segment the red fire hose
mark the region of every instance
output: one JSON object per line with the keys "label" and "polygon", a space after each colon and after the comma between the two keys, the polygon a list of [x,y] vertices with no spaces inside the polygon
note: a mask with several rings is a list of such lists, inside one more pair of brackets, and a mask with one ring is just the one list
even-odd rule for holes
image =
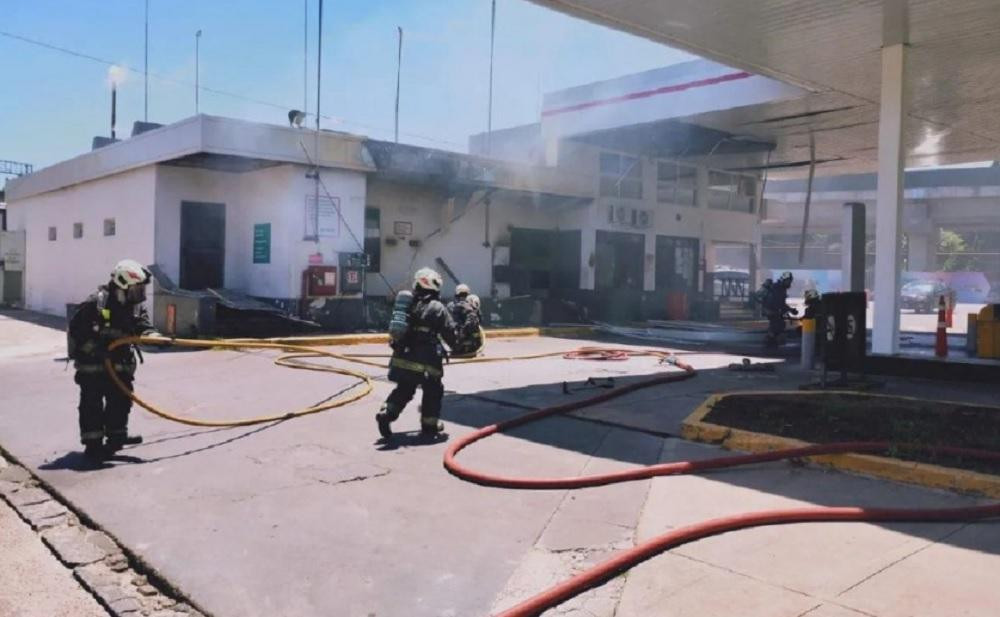
{"label": "red fire hose", "polygon": [[[859,442],[824,444],[757,454],[729,456],[712,459],[664,463],[620,472],[568,478],[522,478],[493,475],[473,470],[458,463],[455,458],[459,451],[481,439],[534,421],[598,404],[641,389],[691,378],[697,374],[692,367],[663,352],[589,349],[584,352],[567,353],[567,358],[614,360],[624,359],[631,355],[658,355],[684,371],[665,374],[614,389],[583,400],[546,408],[479,429],[453,442],[445,453],[444,466],[452,474],[462,479],[486,486],[525,489],[573,489],[662,476],[687,474],[736,466],[825,454],[853,452],[885,452],[891,444],[879,442]],[[918,509],[843,507],[808,507],[745,513],[708,520],[673,530],[623,552],[501,613],[495,617],[530,617],[535,616],[611,579],[636,565],[669,549],[705,537],[756,526],[809,522],[846,521],[914,521],[929,522],[966,521],[1000,517],[1000,503],[962,508]],[[930,448],[936,452],[1000,461],[1000,453],[948,447]]]}

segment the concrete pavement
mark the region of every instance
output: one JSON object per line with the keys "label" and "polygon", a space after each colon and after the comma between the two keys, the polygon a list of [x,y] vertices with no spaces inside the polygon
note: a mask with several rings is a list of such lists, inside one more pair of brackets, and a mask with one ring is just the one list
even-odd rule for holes
{"label": "concrete pavement", "polygon": [[[378,380],[376,394],[352,406],[301,419],[250,428],[212,430],[184,428],[135,410],[132,425],[148,439],[103,469],[80,470],[72,377],[54,358],[61,353],[62,333],[0,315],[0,341],[31,341],[0,357],[0,385],[4,393],[0,443],[149,565],[215,617],[269,615],[481,616],[511,604],[640,539],[700,518],[796,503],[863,503],[961,505],[972,499],[809,468],[775,464],[696,477],[673,477],[578,491],[513,491],[484,488],[456,480],[440,468],[444,445],[403,437],[398,448],[377,443],[373,415],[390,386]],[[1000,567],[1000,524],[966,526],[797,525],[742,531],[679,548],[562,607],[560,615],[855,615],[993,615],[980,609],[1000,604],[997,590],[980,574]],[[557,417],[493,437],[460,455],[478,468],[516,475],[561,476],[646,465],[655,461],[720,455],[719,449],[674,440],[680,421],[713,390],[777,388],[804,376],[782,369],[774,376],[748,376],[719,369],[739,358],[709,353],[689,358],[704,373],[683,383],[641,391],[582,413],[602,423]],[[136,384],[143,396],[174,411],[205,418],[254,416],[313,404],[351,383],[349,378],[272,367],[272,353],[206,352],[148,353]],[[592,376],[615,376],[620,382],[661,369],[652,358],[600,363],[551,359],[447,367],[445,420],[451,437],[533,408],[594,393],[562,394],[562,381],[582,382]],[[501,356],[573,349],[587,342],[539,338],[490,342],[488,354]],[[953,397],[989,397],[988,388],[951,386]],[[397,430],[417,430],[415,403],[398,422]],[[944,385],[892,383],[890,387],[940,392]],[[909,580],[922,581],[926,589],[912,589]]]}
{"label": "concrete pavement", "polygon": [[[2,552],[0,559],[0,615],[7,617],[107,617],[106,611],[83,589],[73,576],[43,544],[34,531],[18,517],[13,509],[0,498],[0,545]],[[6,465],[0,457],[0,467]]]}

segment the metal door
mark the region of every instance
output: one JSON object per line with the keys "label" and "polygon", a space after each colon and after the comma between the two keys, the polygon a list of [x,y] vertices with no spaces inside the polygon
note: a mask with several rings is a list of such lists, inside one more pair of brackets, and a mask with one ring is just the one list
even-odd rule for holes
{"label": "metal door", "polygon": [[181,202],[181,222],[179,284],[181,288],[193,290],[224,287],[225,247],[225,204],[192,202]]}
{"label": "metal door", "polygon": [[697,290],[697,270],[699,246],[699,240],[695,238],[662,236],[657,236],[656,243],[656,266],[655,275],[657,291],[683,291],[693,295]]}

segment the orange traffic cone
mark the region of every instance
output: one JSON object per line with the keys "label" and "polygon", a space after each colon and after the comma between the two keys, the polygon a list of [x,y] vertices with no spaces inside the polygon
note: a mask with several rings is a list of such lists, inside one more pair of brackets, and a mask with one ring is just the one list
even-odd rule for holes
{"label": "orange traffic cone", "polygon": [[935,356],[942,358],[947,357],[948,353],[947,327],[946,320],[946,305],[944,296],[942,295],[939,300],[938,321],[935,343]]}
{"label": "orange traffic cone", "polygon": [[955,303],[954,299],[949,295],[946,302],[946,324],[948,328],[953,327],[953,317],[954,313]]}

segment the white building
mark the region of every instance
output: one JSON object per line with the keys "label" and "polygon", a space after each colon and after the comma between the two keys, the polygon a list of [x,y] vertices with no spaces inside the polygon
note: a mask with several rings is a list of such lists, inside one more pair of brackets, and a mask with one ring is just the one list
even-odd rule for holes
{"label": "white building", "polygon": [[[561,118],[558,136],[541,124],[493,133],[495,157],[467,155],[371,140],[349,134],[266,125],[203,115],[144,132],[8,182],[9,228],[25,233],[24,305],[56,315],[94,291],[118,259],[129,257],[157,267],[169,292],[167,278],[183,290],[208,290],[212,300],[248,296],[338,330],[378,324],[362,300],[387,296],[409,285],[413,270],[428,264],[446,273],[446,286],[463,281],[490,301],[488,313],[500,313],[505,322],[573,319],[558,308],[568,301],[599,318],[665,317],[667,292],[680,291],[693,298],[705,287],[704,274],[713,272],[715,247],[756,244],[760,184],[755,171],[726,171],[758,159],[768,145],[735,140],[718,131],[649,116],[653,108],[645,100],[640,125],[628,124],[606,110],[582,123]],[[622,78],[622,88],[652,80],[690,84],[689,68]],[[729,69],[697,64],[697,88],[734,87],[702,73]],[[567,94],[553,93],[552,100],[574,113]],[[669,85],[655,88],[658,96],[689,91]],[[155,319],[164,324],[166,305],[155,302]],[[605,82],[594,86],[606,97],[616,84]],[[781,95],[764,79],[765,96]],[[480,135],[469,149],[482,152]],[[585,126],[586,131],[574,134],[567,126]],[[574,89],[572,96],[587,96],[586,90]],[[367,276],[357,266],[367,259]]]}

